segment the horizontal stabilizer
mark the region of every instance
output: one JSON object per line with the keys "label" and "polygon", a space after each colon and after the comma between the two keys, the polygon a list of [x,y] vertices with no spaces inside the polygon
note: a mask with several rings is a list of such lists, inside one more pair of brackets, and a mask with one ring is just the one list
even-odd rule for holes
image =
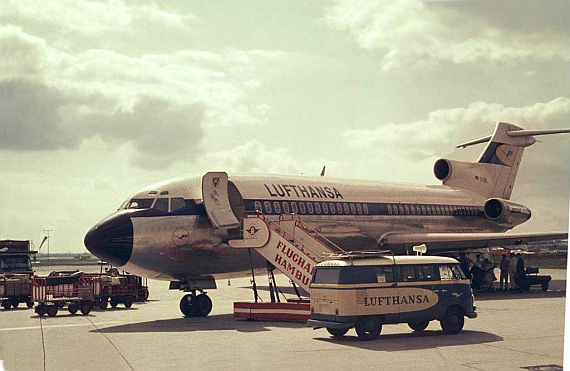
{"label": "horizontal stabilizer", "polygon": [[[520,137],[527,137],[543,135],[555,134],[570,133],[570,129],[560,129],[538,130],[510,130],[506,131],[507,136],[515,138]],[[488,142],[492,139],[492,135],[481,138],[477,139],[457,145],[456,144],[456,148],[465,148],[474,145]]]}
{"label": "horizontal stabilizer", "polygon": [[499,246],[511,246],[524,244],[536,241],[563,240],[568,240],[568,232],[550,233],[413,233],[389,232],[380,237],[379,242],[379,247],[383,249],[389,249],[397,253],[412,252],[413,246],[423,244],[427,245],[427,254],[439,253],[447,251],[457,251],[471,249],[485,248]]}

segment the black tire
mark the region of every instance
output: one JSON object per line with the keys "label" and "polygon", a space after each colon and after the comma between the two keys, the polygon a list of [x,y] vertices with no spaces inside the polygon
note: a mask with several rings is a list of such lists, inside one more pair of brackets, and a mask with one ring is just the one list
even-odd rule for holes
{"label": "black tire", "polygon": [[98,304],[98,306],[101,310],[105,310],[108,306],[108,300],[105,296],[104,298],[101,298]]}
{"label": "black tire", "polygon": [[186,295],[185,295],[181,298],[179,308],[180,306],[180,310],[185,317],[190,317],[194,316],[194,313],[192,309],[192,295],[188,294]]}
{"label": "black tire", "polygon": [[326,328],[327,331],[334,337],[343,337],[348,331],[348,329],[340,329],[330,328]]}
{"label": "black tire", "polygon": [[47,306],[44,304],[40,304],[35,308],[35,312],[40,316],[44,316],[47,312]]}
{"label": "black tire", "polygon": [[126,298],[124,301],[124,306],[127,308],[131,308],[133,303],[133,302],[132,298]]}
{"label": "black tire", "polygon": [[119,300],[115,298],[111,298],[110,303],[111,307],[116,308],[119,303]]}
{"label": "black tire", "polygon": [[69,313],[73,315],[74,314],[76,314],[79,308],[75,305],[69,305],[68,308]]}
{"label": "black tire", "polygon": [[408,325],[411,329],[415,331],[420,332],[425,330],[429,324],[429,321],[421,321],[417,322],[412,322],[408,323]]}
{"label": "black tire", "polygon": [[34,308],[34,301],[32,299],[28,299],[26,302],[26,305],[30,310],[33,306]]}
{"label": "black tire", "polygon": [[11,300],[11,304],[14,309],[18,307],[20,302],[18,298],[14,298],[12,299]]}
{"label": "black tire", "polygon": [[208,315],[211,311],[213,306],[212,303],[211,299],[205,294],[200,294],[195,298],[195,302],[193,306],[194,311],[196,315],[197,316],[204,317]]}
{"label": "black tire", "polygon": [[60,306],[53,304],[55,305],[51,305],[47,306],[47,315],[50,317],[55,317],[57,314],[59,307]]}
{"label": "black tire", "polygon": [[6,310],[10,309],[12,304],[10,300],[8,299],[7,299],[2,302],[2,307]]}
{"label": "black tire", "polygon": [[455,308],[449,308],[443,318],[439,321],[442,329],[444,333],[449,334],[455,334],[459,333],[463,329],[464,323],[464,318],[463,314],[459,309]]}
{"label": "black tire", "polygon": [[377,339],[382,329],[382,324],[380,320],[376,317],[359,317],[355,324],[355,328],[359,339],[368,341]]}
{"label": "black tire", "polygon": [[81,305],[80,310],[83,315],[87,315],[91,312],[92,308],[92,305],[88,303],[84,303],[82,304]]}
{"label": "black tire", "polygon": [[548,282],[547,282],[543,282],[541,285],[542,291],[546,292],[547,290],[548,292],[549,284]]}

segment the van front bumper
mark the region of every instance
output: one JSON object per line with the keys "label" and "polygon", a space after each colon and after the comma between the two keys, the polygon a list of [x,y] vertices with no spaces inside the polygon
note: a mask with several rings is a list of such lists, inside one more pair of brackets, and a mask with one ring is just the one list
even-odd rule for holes
{"label": "van front bumper", "polygon": [[471,312],[469,313],[464,314],[467,315],[465,316],[471,319],[477,318],[478,314],[475,312]]}
{"label": "van front bumper", "polygon": [[307,325],[314,328],[315,329],[321,328],[325,328],[342,329],[340,330],[348,329],[352,328],[355,325],[352,323],[346,323],[316,320],[311,319],[307,321]]}

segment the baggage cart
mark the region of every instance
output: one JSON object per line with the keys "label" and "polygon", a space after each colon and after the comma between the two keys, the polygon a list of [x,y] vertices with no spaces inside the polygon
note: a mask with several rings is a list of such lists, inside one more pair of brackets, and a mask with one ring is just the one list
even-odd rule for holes
{"label": "baggage cart", "polygon": [[4,274],[0,275],[0,303],[5,310],[18,307],[20,303],[25,303],[28,308],[32,308],[34,304],[31,295],[31,276],[27,273],[22,274]]}
{"label": "baggage cart", "polygon": [[59,272],[52,272],[48,277],[32,277],[32,298],[36,304],[35,311],[39,316],[47,315],[51,317],[55,316],[60,308],[67,306],[69,313],[74,314],[80,311],[84,315],[89,314],[95,304],[95,296],[97,293],[97,278],[93,277],[84,276],[82,272],[65,273]]}

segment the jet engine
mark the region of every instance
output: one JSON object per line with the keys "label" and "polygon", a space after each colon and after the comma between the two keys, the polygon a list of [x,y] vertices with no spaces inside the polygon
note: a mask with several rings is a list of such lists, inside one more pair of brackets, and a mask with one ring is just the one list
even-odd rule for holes
{"label": "jet engine", "polygon": [[514,203],[513,202],[498,198],[491,198],[484,203],[484,214],[489,219],[500,225],[512,227],[526,222],[531,216],[531,210],[522,205]]}

